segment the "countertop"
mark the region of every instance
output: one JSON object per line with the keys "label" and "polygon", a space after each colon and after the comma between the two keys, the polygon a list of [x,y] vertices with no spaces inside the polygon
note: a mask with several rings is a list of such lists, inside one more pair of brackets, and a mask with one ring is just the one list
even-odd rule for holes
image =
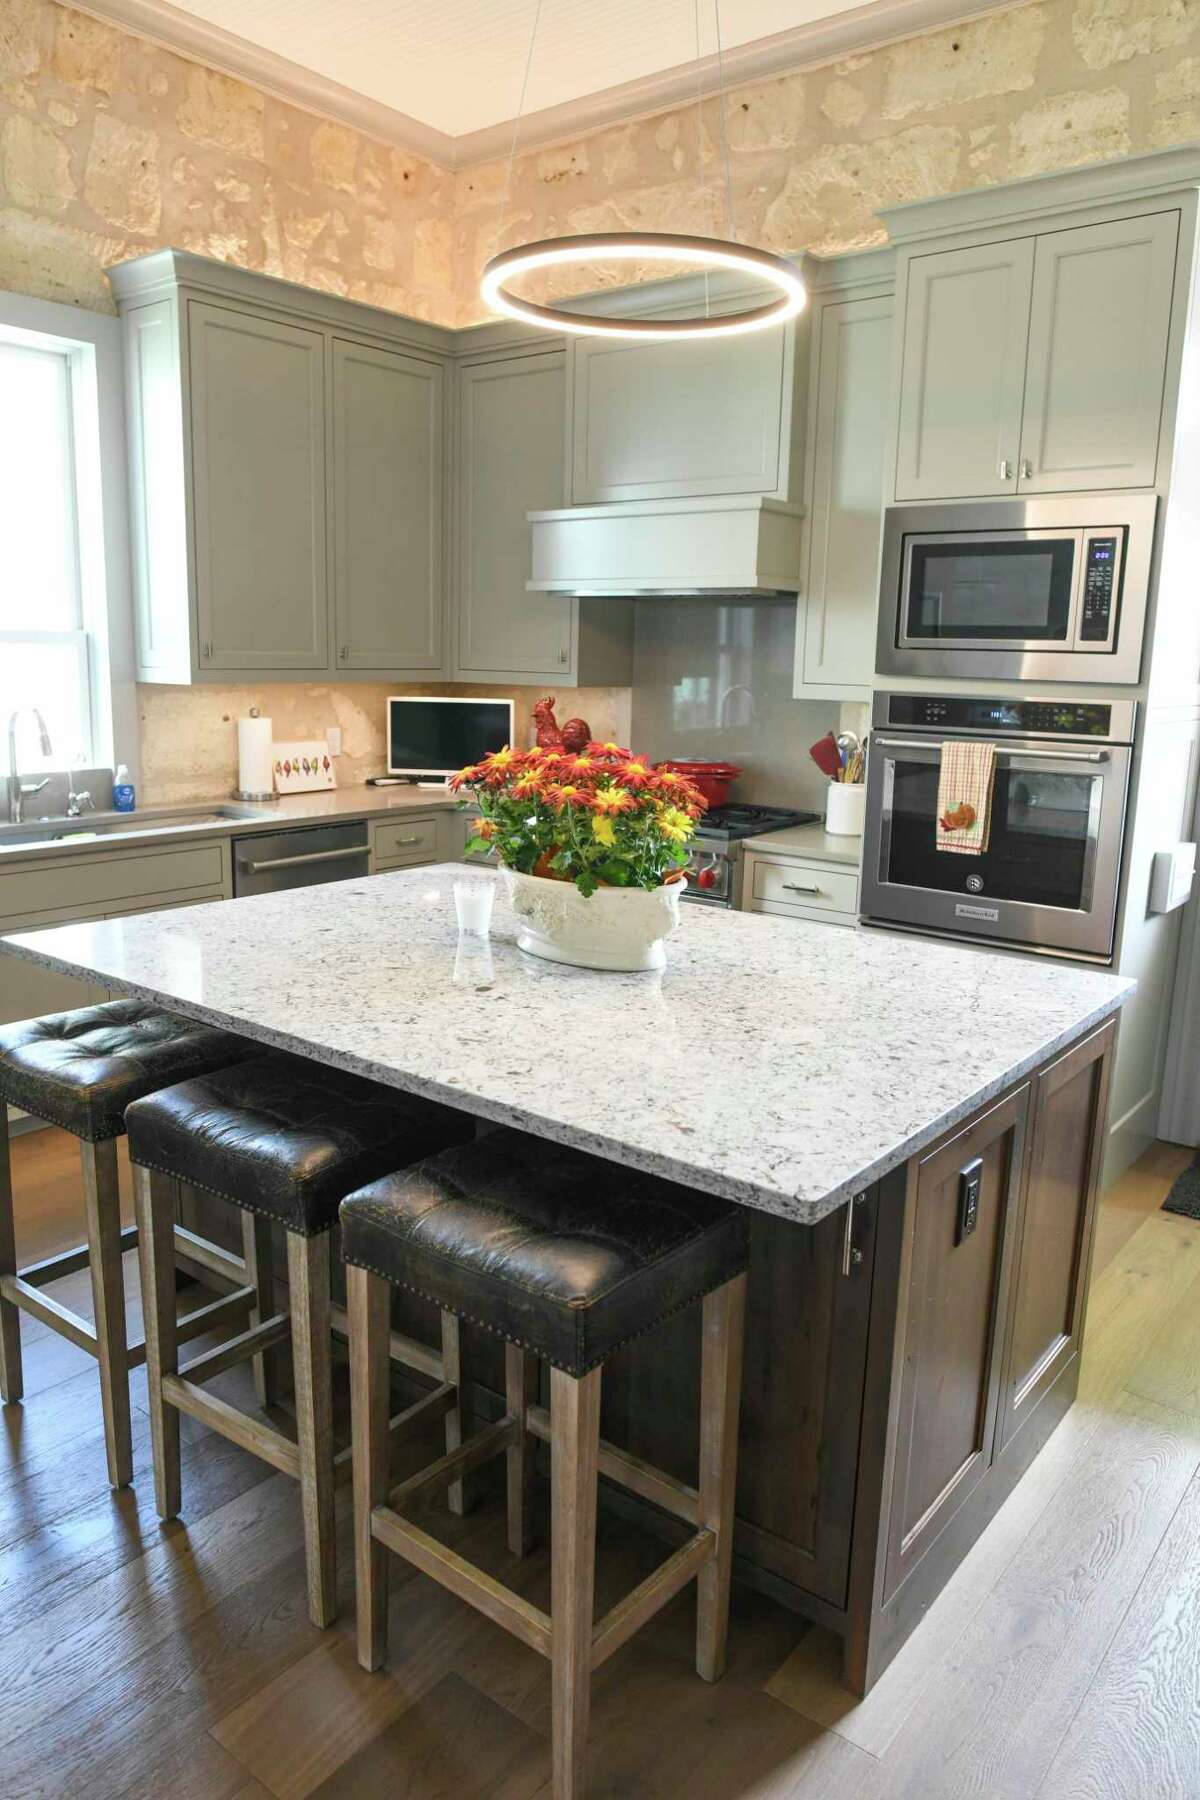
{"label": "countertop", "polygon": [[848,865],[857,869],[861,857],[862,837],[828,833],[820,823],[812,823],[760,835],[743,841],[743,849],[758,852],[769,852]]}
{"label": "countertop", "polygon": [[0,948],[38,964],[86,976],[252,1037],[802,1223],[815,1223],[1121,1005],[1135,985],[1111,975],[894,935],[833,931],[823,924],[688,907],[661,974],[616,976],[540,962],[515,948],[515,926],[498,875],[476,871],[497,885],[491,940],[459,940],[451,892],[459,865],[439,865],[338,884],[335,905],[307,890],[22,933],[0,940]]}

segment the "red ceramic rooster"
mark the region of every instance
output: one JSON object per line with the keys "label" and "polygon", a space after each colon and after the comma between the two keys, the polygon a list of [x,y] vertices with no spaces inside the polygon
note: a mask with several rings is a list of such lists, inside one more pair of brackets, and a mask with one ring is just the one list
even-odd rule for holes
{"label": "red ceramic rooster", "polygon": [[557,723],[554,711],[555,697],[547,696],[537,702],[533,708],[537,746],[544,749],[564,749],[576,755],[583,751],[592,738],[591,729],[587,722],[579,718],[570,719],[560,728]]}

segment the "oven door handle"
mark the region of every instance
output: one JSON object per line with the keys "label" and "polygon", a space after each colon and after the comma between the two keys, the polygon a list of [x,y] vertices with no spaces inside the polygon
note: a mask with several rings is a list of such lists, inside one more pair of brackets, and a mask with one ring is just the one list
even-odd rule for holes
{"label": "oven door handle", "polygon": [[[1083,751],[1055,750],[1031,748],[1012,749],[997,744],[997,755],[1017,758],[1100,764],[1110,761],[1109,750]],[[875,735],[872,740],[873,746],[883,749],[940,751],[942,740],[896,740]]]}

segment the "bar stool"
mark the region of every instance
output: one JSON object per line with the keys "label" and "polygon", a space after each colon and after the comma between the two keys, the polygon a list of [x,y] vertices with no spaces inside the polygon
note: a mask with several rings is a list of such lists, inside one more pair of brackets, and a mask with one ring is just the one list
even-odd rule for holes
{"label": "bar stool", "polygon": [[[133,1479],[128,1372],[145,1358],[144,1344],[128,1344],[121,1257],[136,1241],[136,1228],[121,1229],[116,1148],[126,1105],[157,1088],[237,1061],[257,1051],[248,1041],[130,998],[7,1025],[0,1030],[0,1397],[13,1404],[24,1396],[19,1311],[25,1311],[93,1356],[98,1363],[109,1482],[118,1488]],[[20,1270],[16,1257],[8,1104],[58,1126],[79,1139],[87,1242],[75,1249]],[[49,1283],[86,1267],[90,1269],[95,1325],[42,1290]],[[244,1316],[250,1295],[220,1299],[180,1322],[184,1336],[195,1336],[234,1315]],[[209,1245],[180,1229],[177,1250],[207,1267]]]}
{"label": "bar stool", "polygon": [[[335,1459],[332,1434],[331,1331],[346,1329],[345,1312],[331,1304],[329,1236],[343,1195],[400,1163],[419,1160],[474,1133],[469,1116],[299,1057],[274,1053],[158,1092],[129,1107],[126,1120],[135,1185],[157,1511],[164,1520],[177,1516],[181,1505],[179,1413],[186,1413],[301,1483],[309,1615],[322,1628],[336,1617],[334,1492],[338,1464],[349,1474],[349,1452]],[[178,1179],[224,1199],[268,1227],[273,1220],[286,1229],[290,1309],[282,1314],[265,1295],[256,1325],[180,1367],[171,1263],[170,1194]],[[296,1439],[205,1391],[202,1383],[252,1357],[258,1360],[283,1339],[290,1339],[295,1381]],[[456,1444],[463,1425],[459,1395],[457,1319],[445,1320],[442,1355],[393,1332],[384,1355],[437,1380],[437,1388],[395,1420],[397,1432],[408,1432],[436,1417],[446,1418],[447,1444]]]}
{"label": "bar stool", "polygon": [[[584,1794],[591,1673],[694,1577],[698,1583],[697,1670],[708,1681],[723,1673],[728,1614],[748,1238],[744,1212],[720,1200],[503,1129],[382,1179],[341,1203],[342,1255],[348,1266],[359,1662],[377,1670],[386,1651],[387,1550],[394,1551],[550,1659],[552,1667],[554,1793],[559,1800]],[[501,1420],[389,1492],[387,1324],[391,1286],[408,1289],[506,1339],[506,1411]],[[703,1299],[699,1486],[693,1489],[599,1439],[602,1364],[614,1349]],[[502,1451],[507,1457],[508,1542],[515,1554],[530,1548],[534,1437],[551,1443],[552,1593],[549,1616],[439,1544],[410,1515],[451,1482]],[[689,1522],[694,1535],[603,1619],[593,1622],[594,1558],[598,1471]],[[537,1406],[537,1357],[550,1363],[550,1413]]]}

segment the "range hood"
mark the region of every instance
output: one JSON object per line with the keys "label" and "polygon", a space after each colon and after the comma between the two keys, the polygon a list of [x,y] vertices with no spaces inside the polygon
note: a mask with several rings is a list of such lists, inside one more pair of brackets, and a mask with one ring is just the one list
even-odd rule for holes
{"label": "range hood", "polygon": [[713,595],[768,598],[798,594],[802,507],[753,494],[631,501],[528,513],[532,534],[532,577],[526,585],[529,591],[604,597]]}

